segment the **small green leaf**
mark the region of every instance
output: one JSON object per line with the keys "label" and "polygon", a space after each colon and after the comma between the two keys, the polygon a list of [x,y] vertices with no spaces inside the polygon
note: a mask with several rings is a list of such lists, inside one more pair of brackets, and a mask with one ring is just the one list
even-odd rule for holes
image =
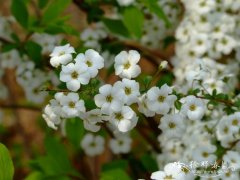
{"label": "small green leaf", "polygon": [[146,169],[147,170],[150,172],[154,172],[158,170],[158,166],[157,163],[151,155],[146,153],[147,154],[145,154],[141,157],[141,161],[143,165]]}
{"label": "small green leaf", "polygon": [[174,79],[174,75],[172,73],[169,73],[161,75],[160,79],[159,80],[157,83],[157,87],[161,87],[162,85],[166,84],[170,86],[172,85]]}
{"label": "small green leaf", "polygon": [[102,171],[106,171],[119,168],[122,169],[127,169],[128,165],[128,161],[124,160],[116,160],[114,161],[113,161],[109,163],[103,165],[102,170]]}
{"label": "small green leaf", "polygon": [[67,120],[66,125],[66,130],[67,136],[70,141],[75,147],[79,147],[79,144],[84,134],[84,129],[82,120],[78,118],[75,118]]}
{"label": "small green leaf", "polygon": [[180,110],[182,106],[182,103],[181,102],[177,100],[177,102],[176,100],[174,104],[177,110]]}
{"label": "small green leaf", "polygon": [[42,9],[48,4],[49,0],[38,0],[38,6],[41,10]]}
{"label": "small green leaf", "polygon": [[26,41],[25,48],[29,57],[34,61],[37,66],[41,66],[41,61],[42,57],[41,55],[42,47],[38,44],[32,41],[28,41],[27,43]]}
{"label": "small green leaf", "polygon": [[127,29],[124,25],[122,21],[121,20],[117,20],[105,18],[102,19],[103,22],[109,30],[110,31],[114,34],[120,35],[125,37],[129,37],[129,33]]}
{"label": "small green leaf", "polygon": [[137,8],[133,7],[129,7],[125,9],[123,15],[123,22],[124,24],[127,28],[130,33],[135,37],[139,39],[141,38],[143,30],[144,16],[142,12]]}
{"label": "small green leaf", "polygon": [[72,1],[70,0],[55,0],[51,2],[47,7],[44,13],[43,14],[42,21],[44,24],[48,24],[53,21],[57,19],[59,19],[57,18],[61,16],[60,15],[70,3]]}
{"label": "small green leaf", "polygon": [[11,180],[13,179],[14,169],[13,163],[11,159],[10,155],[7,148],[2,144],[0,142],[0,180]]}
{"label": "small green leaf", "polygon": [[102,172],[100,179],[101,180],[128,180],[132,179],[127,175],[127,173],[121,169],[113,169],[111,170]]}
{"label": "small green leaf", "polygon": [[28,20],[29,16],[28,11],[26,6],[26,2],[23,0],[12,0],[11,9],[11,11],[14,16],[18,22],[21,26],[27,29],[28,25]]}
{"label": "small green leaf", "polygon": [[150,12],[155,13],[158,17],[164,21],[166,26],[169,27],[171,26],[171,24],[168,19],[163,10],[159,5],[158,2],[158,0],[140,0],[149,10]]}

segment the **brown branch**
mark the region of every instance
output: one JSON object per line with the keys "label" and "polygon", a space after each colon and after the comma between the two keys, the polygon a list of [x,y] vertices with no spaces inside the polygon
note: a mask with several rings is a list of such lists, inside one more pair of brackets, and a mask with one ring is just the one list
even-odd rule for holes
{"label": "brown branch", "polygon": [[41,108],[39,107],[26,105],[12,104],[0,104],[0,108],[5,109],[25,109],[35,111],[41,111]]}
{"label": "brown branch", "polygon": [[233,104],[231,101],[219,99],[213,98],[214,99],[207,98],[203,96],[193,95],[196,97],[202,99],[211,100],[225,104],[229,106],[234,106],[234,102]]}
{"label": "brown branch", "polygon": [[41,19],[41,13],[35,1],[33,0],[30,1],[30,2],[35,12],[38,19]]}
{"label": "brown branch", "polygon": [[136,129],[140,134],[151,146],[155,152],[160,153],[161,153],[161,150],[158,143],[155,142],[157,141],[154,141],[149,137],[148,132],[147,132],[139,126],[136,126]]}

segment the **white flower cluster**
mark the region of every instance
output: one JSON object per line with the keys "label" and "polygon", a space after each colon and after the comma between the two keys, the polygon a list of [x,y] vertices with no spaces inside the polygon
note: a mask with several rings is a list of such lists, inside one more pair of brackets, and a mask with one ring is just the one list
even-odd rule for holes
{"label": "white flower cluster", "polygon": [[[90,134],[91,133],[87,133],[83,138],[83,139],[81,142],[81,146],[86,154],[89,156],[94,156],[102,154],[105,148],[105,140],[102,136]],[[109,147],[111,151],[115,154],[121,154],[128,153],[131,149],[131,145],[132,141],[130,137],[127,135],[118,135],[118,137],[109,140]]]}
{"label": "white flower cluster", "polygon": [[100,22],[98,22],[84,29],[80,36],[81,41],[83,41],[84,48],[85,47],[94,49],[98,51],[102,51],[102,55],[104,58],[105,59],[104,64],[105,67],[110,67],[113,63],[114,59],[114,55],[109,51],[107,50],[103,51],[101,42],[103,40],[106,38],[107,38],[107,31],[105,26]]}
{"label": "white flower cluster", "polygon": [[44,33],[35,33],[32,37],[31,39],[35,42],[37,42],[42,48],[42,54],[45,55],[49,55],[56,45],[59,44],[62,39],[63,38],[59,35],[52,35]]}
{"label": "white flower cluster", "polygon": [[[0,66],[4,72],[5,69],[15,69],[16,75],[16,79],[18,83],[23,89],[25,93],[27,100],[28,100],[34,103],[43,103],[48,93],[44,92],[39,91],[43,85],[48,81],[49,81],[53,84],[57,85],[60,81],[56,79],[56,75],[50,72],[45,72],[41,70],[36,68],[34,64],[27,56],[21,57],[18,51],[14,49],[7,52],[4,52],[0,54],[1,62],[0,61]],[[6,88],[3,88],[3,92],[4,90]]]}
{"label": "white flower cluster", "polygon": [[148,47],[155,48],[163,48],[164,46],[164,39],[170,36],[173,36],[174,32],[175,29],[178,24],[178,19],[180,12],[179,3],[175,0],[167,1],[169,0],[159,0],[158,3],[160,7],[161,7],[168,19],[171,26],[167,27],[166,23],[156,15],[148,12],[148,10],[144,10],[145,14],[150,17],[144,21],[143,34],[143,35],[140,40],[142,44]]}
{"label": "white flower cluster", "polygon": [[[173,59],[175,68],[174,72],[176,79],[176,90],[186,93],[191,89],[198,88],[203,92],[211,95],[214,89],[219,93],[229,93],[236,87],[237,79],[237,74],[239,73],[238,56],[234,53],[239,47],[239,19],[239,10],[240,1],[215,1],[201,0],[197,1],[183,0],[183,4],[186,9],[185,15],[182,22],[176,32],[176,37],[178,41],[176,45],[176,55]],[[182,104],[180,110],[175,109],[173,114],[167,114],[162,117],[159,127],[163,132],[158,138],[162,149],[162,153],[158,155],[159,168],[165,165],[173,167],[167,163],[178,162],[188,163],[192,161],[200,163],[203,162],[213,163],[218,160],[217,153],[219,146],[216,142],[220,142],[221,148],[227,149],[222,158],[231,168],[240,169],[237,164],[239,161],[239,140],[240,136],[239,132],[239,112],[228,115],[224,112],[224,106],[220,105],[217,107],[207,106],[209,101],[201,99],[202,92],[198,92],[199,98],[190,95],[179,100]],[[152,179],[162,179],[166,178],[183,179],[194,179],[192,172],[188,177],[175,174],[176,170],[168,170],[164,168],[164,172],[162,171],[152,174]],[[219,179],[239,179],[239,174],[233,170],[219,175]]]}
{"label": "white flower cluster", "polygon": [[[239,41],[240,37],[239,30],[239,24],[240,18],[238,8],[240,4],[240,1],[230,1],[226,0],[220,1],[215,1],[201,0],[197,1],[183,0],[182,1],[186,10],[184,18],[176,32],[176,38],[178,41],[176,44],[176,57],[174,58],[175,74],[177,78],[177,84],[181,85],[186,84],[185,92],[192,87],[193,83],[198,84],[200,80],[206,89],[207,88],[211,93],[211,89],[216,89],[219,91],[228,92],[233,89],[233,88],[236,83],[236,75],[238,72],[238,67],[239,57],[234,55],[234,50],[239,50]],[[227,83],[222,82],[225,76],[231,80]],[[206,73],[205,69],[211,70]]]}

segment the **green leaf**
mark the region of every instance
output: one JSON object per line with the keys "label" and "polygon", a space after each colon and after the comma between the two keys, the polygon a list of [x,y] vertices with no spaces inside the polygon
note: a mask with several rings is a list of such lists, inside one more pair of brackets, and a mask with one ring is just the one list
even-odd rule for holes
{"label": "green leaf", "polygon": [[79,147],[79,144],[84,134],[84,129],[82,120],[78,118],[75,118],[67,120],[66,125],[66,132],[67,136],[70,141],[75,147]]}
{"label": "green leaf", "polygon": [[181,102],[177,100],[177,102],[176,100],[174,104],[177,110],[180,110],[182,106],[182,103]]}
{"label": "green leaf", "polygon": [[125,25],[130,33],[135,37],[139,39],[141,38],[143,30],[144,16],[142,12],[137,8],[133,7],[129,7],[124,10],[123,17],[123,21],[124,25]]}
{"label": "green leaf", "polygon": [[154,172],[158,170],[158,166],[156,162],[153,157],[149,154],[145,153],[147,154],[145,154],[141,157],[141,161],[143,165],[146,169],[147,170],[150,172]]}
{"label": "green leaf", "polygon": [[41,10],[42,9],[48,4],[49,0],[38,0],[38,6]]}
{"label": "green leaf", "polygon": [[28,20],[29,16],[28,11],[26,6],[26,2],[23,0],[12,0],[11,9],[11,11],[14,16],[18,22],[21,26],[27,29],[28,25]]}
{"label": "green leaf", "polygon": [[44,13],[43,12],[42,22],[45,24],[49,24],[49,22],[51,22],[55,20],[59,17],[61,17],[60,14],[64,11],[66,7],[70,4],[71,0],[55,0],[51,2],[47,7]]}
{"label": "green leaf", "polygon": [[140,0],[149,10],[150,12],[154,13],[161,19],[165,22],[166,27],[170,27],[171,25],[171,24],[168,19],[163,10],[159,5],[158,2],[158,0]]}
{"label": "green leaf", "polygon": [[100,180],[129,180],[131,179],[127,174],[126,172],[120,169],[112,169],[114,170],[105,171],[101,173],[101,175]]}
{"label": "green leaf", "polygon": [[120,35],[125,37],[129,37],[129,33],[127,29],[124,25],[122,21],[120,20],[116,20],[104,18],[102,20],[103,22],[109,30],[110,31],[114,34]]}
{"label": "green leaf", "polygon": [[128,166],[128,161],[126,160],[116,160],[114,161],[113,161],[109,163],[103,165],[102,170],[102,171],[106,171],[119,168],[120,169],[126,169]]}
{"label": "green leaf", "polygon": [[161,87],[162,85],[166,84],[170,86],[172,85],[174,79],[174,75],[172,73],[168,73],[166,74],[162,74],[161,77],[157,83],[157,87]]}
{"label": "green leaf", "polygon": [[45,178],[44,174],[40,173],[42,172],[35,171],[31,173],[24,179],[27,180],[41,180]]}
{"label": "green leaf", "polygon": [[13,179],[14,169],[13,163],[11,159],[10,155],[7,148],[2,144],[0,142],[0,180],[11,180]]}
{"label": "green leaf", "polygon": [[44,176],[57,176],[61,175],[62,176],[66,175],[66,176],[70,174],[74,174],[74,176],[77,176],[78,174],[72,167],[66,151],[63,145],[56,139],[52,137],[47,137],[45,140],[45,147],[47,154],[46,156],[42,156],[31,162],[31,166],[35,169],[42,172]]}
{"label": "green leaf", "polygon": [[27,43],[26,41],[25,48],[29,57],[34,61],[37,66],[41,66],[41,61],[42,57],[41,55],[42,47],[38,44],[32,41],[28,41]]}

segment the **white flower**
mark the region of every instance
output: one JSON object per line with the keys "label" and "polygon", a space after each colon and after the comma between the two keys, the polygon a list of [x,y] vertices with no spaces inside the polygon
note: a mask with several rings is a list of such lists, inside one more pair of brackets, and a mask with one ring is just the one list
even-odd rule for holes
{"label": "white flower", "polygon": [[140,74],[141,70],[138,64],[137,66],[137,62],[138,63],[140,59],[140,55],[137,51],[133,50],[128,51],[130,52],[123,51],[118,54],[115,58],[115,62],[114,66],[115,70],[115,74],[121,77],[122,78],[127,78],[129,79],[137,77]]}
{"label": "white flower", "polygon": [[100,56],[98,52],[92,49],[88,49],[85,53],[85,54],[82,53],[77,55],[76,59],[74,60],[77,62],[81,62],[87,65],[87,70],[90,75],[91,78],[95,77],[98,73],[98,70],[104,67],[104,60],[102,56]]}
{"label": "white flower", "polygon": [[217,148],[216,147],[216,146],[209,144],[205,144],[201,146],[197,146],[195,150],[193,152],[193,159],[198,162],[199,162],[199,163],[204,161],[209,163],[213,163],[217,158],[215,154],[214,154]]}
{"label": "white flower", "polygon": [[6,52],[0,54],[1,61],[0,62],[0,67],[3,68],[7,68],[11,69],[16,67],[21,64],[20,63],[21,58],[18,51],[14,49],[13,50]]}
{"label": "white flower", "polygon": [[159,128],[163,131],[164,135],[168,137],[169,138],[174,138],[172,137],[179,138],[179,135],[184,133],[185,128],[185,124],[184,124],[182,116],[179,114],[170,114],[172,115],[166,114],[161,118],[161,122],[159,126]]}
{"label": "white flower", "polygon": [[160,69],[166,69],[168,65],[168,62],[164,60],[164,61],[161,62],[159,66]]}
{"label": "white flower", "polygon": [[192,95],[185,97],[185,103],[182,105],[181,112],[185,115],[191,120],[201,120],[204,115],[205,111],[206,107],[205,109],[205,104],[202,99],[196,98],[196,97]]}
{"label": "white flower", "polygon": [[237,172],[235,172],[230,169],[226,169],[223,174],[221,173],[222,174],[218,177],[222,179],[220,180],[235,180],[240,179],[239,173]]}
{"label": "white flower", "polygon": [[240,129],[240,112],[237,112],[233,114],[229,116],[228,115],[228,120],[227,120],[230,125],[230,128],[231,132],[236,133],[238,133]]}
{"label": "white flower", "polygon": [[232,170],[234,171],[239,169],[240,167],[240,153],[235,151],[227,151],[227,152],[223,157],[223,162],[228,164],[228,167],[233,168]]}
{"label": "white flower", "polygon": [[124,133],[130,130],[136,126],[138,119],[135,113],[131,108],[127,106],[123,106],[122,108],[117,111],[113,112],[110,116],[110,120],[109,118],[110,123],[114,125],[120,132],[124,132]]}
{"label": "white flower", "polygon": [[138,101],[138,96],[140,95],[139,88],[139,83],[134,80],[125,79],[125,77],[122,81],[118,81],[114,84],[114,88],[116,88],[119,92],[119,96],[124,100],[122,101],[128,105],[130,105]]}
{"label": "white flower", "polygon": [[84,105],[84,101],[79,99],[79,95],[76,93],[68,93],[65,97],[64,96],[60,102],[63,107],[62,108],[62,109],[67,116],[67,117],[71,117],[80,116],[78,115],[82,112],[85,112],[86,110]]}
{"label": "white flower", "polygon": [[166,165],[165,164],[164,171],[159,171],[152,173],[151,178],[151,179],[156,180],[184,180],[184,174],[182,170],[180,169],[182,168],[180,164],[176,163],[170,163]]}
{"label": "white flower", "polygon": [[168,95],[173,92],[172,91],[172,90],[168,85],[164,84],[160,89],[157,87],[152,87],[147,93],[147,100],[146,100],[148,108],[152,111],[156,112],[158,114],[164,114],[168,113],[170,109],[174,104],[174,103],[177,98],[175,95]]}
{"label": "white flower", "polygon": [[227,116],[223,116],[219,123],[217,124],[216,131],[217,139],[221,141],[221,145],[224,147],[229,147],[231,144],[235,139],[232,131],[236,129],[235,128],[231,128],[233,122],[234,125],[234,121],[230,122],[229,123],[229,118]]}
{"label": "white flower", "polygon": [[138,104],[138,108],[139,112],[143,113],[146,117],[153,117],[155,114],[155,112],[150,110],[147,104],[147,98],[146,94],[143,94],[139,99]]}
{"label": "white flower", "polygon": [[87,70],[89,70],[88,69],[87,65],[81,62],[76,62],[75,64],[73,63],[69,63],[68,65],[64,66],[62,66],[62,70],[60,73],[60,80],[64,82],[66,82],[67,88],[72,91],[76,91],[80,89],[81,85],[81,84],[85,85],[89,83],[90,77],[90,76]]}
{"label": "white flower", "polygon": [[113,111],[118,111],[123,105],[123,101],[122,103],[121,97],[117,96],[118,90],[119,89],[116,89],[110,85],[108,84],[106,84],[99,88],[99,90],[100,94],[95,95],[94,100],[96,105],[100,108],[101,108],[102,113],[108,114],[112,112]]}
{"label": "white flower", "polygon": [[233,49],[234,48],[236,47],[236,42],[232,37],[224,35],[224,37],[223,35],[220,39],[219,38],[217,43],[216,46],[216,50],[220,52],[221,52],[226,55],[230,53]]}
{"label": "white flower", "polygon": [[59,125],[61,123],[61,119],[59,115],[54,112],[54,107],[50,106],[52,105],[47,105],[44,110],[44,114],[43,112],[42,116],[46,122],[49,127],[55,129],[55,130],[57,129],[56,125]]}
{"label": "white flower", "polygon": [[70,62],[72,61],[72,54],[76,52],[75,51],[74,48],[69,45],[71,44],[67,44],[63,46],[59,46],[55,47],[53,51],[50,55],[51,57],[50,62],[53,67],[57,67],[61,64],[65,65]]}
{"label": "white flower", "polygon": [[109,146],[112,151],[114,154],[127,153],[131,150],[131,146],[132,140],[129,136],[119,136],[121,137],[117,137],[116,139],[111,139],[109,142]]}
{"label": "white flower", "polygon": [[94,136],[93,134],[87,133],[89,134],[86,134],[83,138],[81,142],[81,146],[86,154],[90,156],[94,156],[99,155],[104,151],[104,138],[100,136]]}
{"label": "white flower", "polygon": [[81,113],[80,115],[81,119],[83,119],[84,128],[90,131],[95,132],[99,131],[100,129],[100,125],[98,125],[99,122],[100,124],[103,120],[102,116],[101,111],[100,109],[94,109],[85,113]]}

